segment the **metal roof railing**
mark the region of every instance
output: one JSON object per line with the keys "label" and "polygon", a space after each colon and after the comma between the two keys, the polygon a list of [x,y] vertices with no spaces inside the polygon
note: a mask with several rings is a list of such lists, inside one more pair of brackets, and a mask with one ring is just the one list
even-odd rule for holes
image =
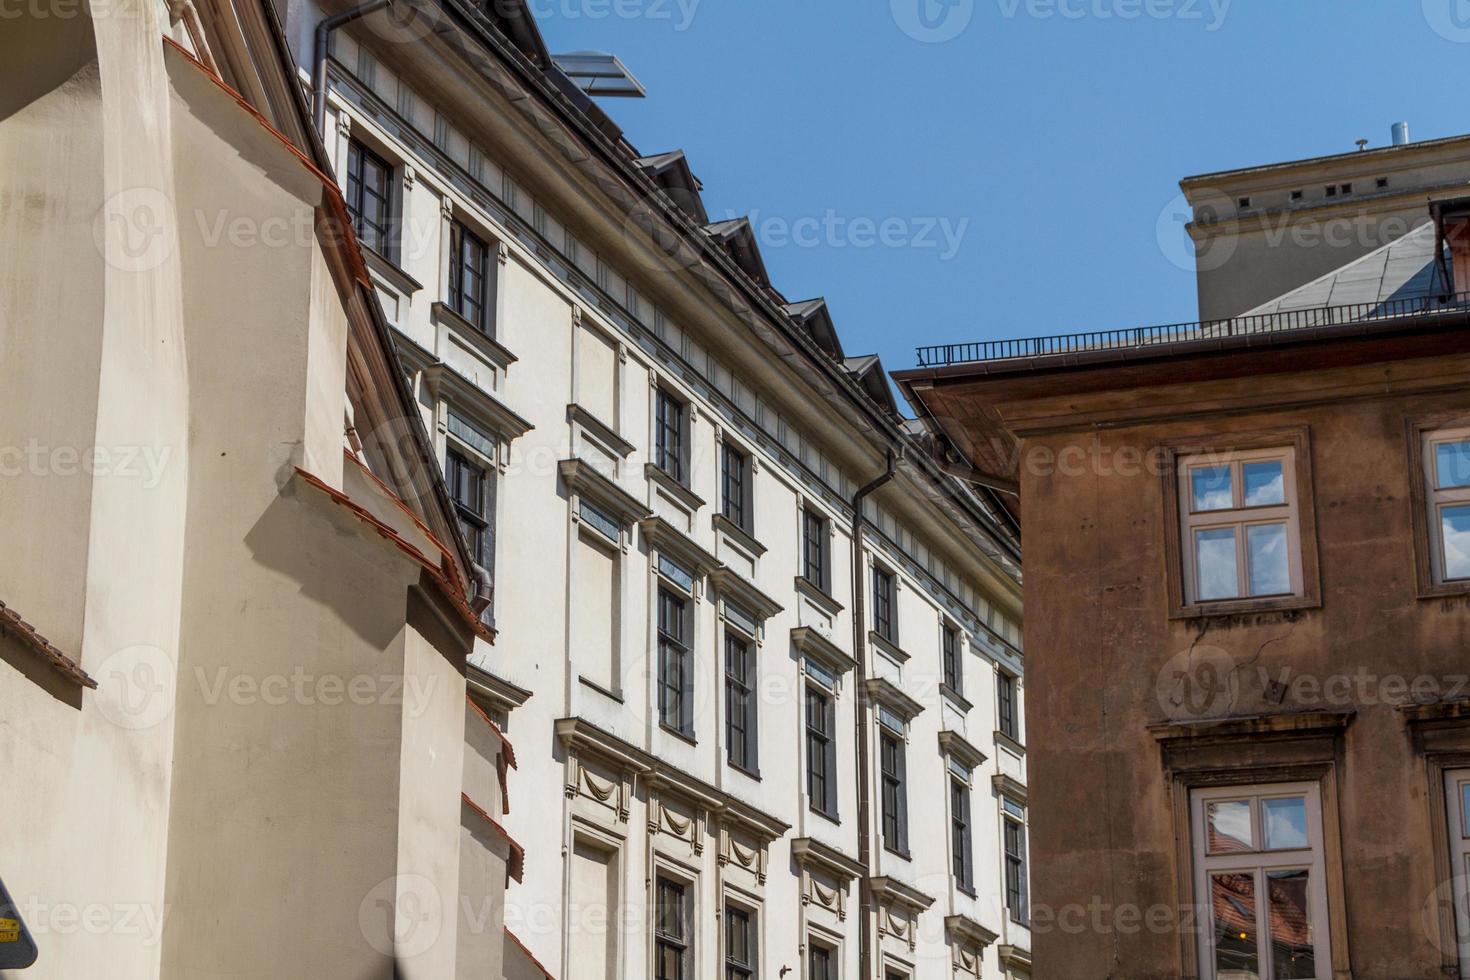
{"label": "metal roof railing", "polygon": [[919,367],[939,367],[972,362],[987,362],[1083,353],[1145,349],[1149,347],[1371,322],[1470,309],[1470,292],[1387,300],[1375,303],[1312,308],[1202,322],[1182,323],[1030,338],[925,346],[917,348]]}

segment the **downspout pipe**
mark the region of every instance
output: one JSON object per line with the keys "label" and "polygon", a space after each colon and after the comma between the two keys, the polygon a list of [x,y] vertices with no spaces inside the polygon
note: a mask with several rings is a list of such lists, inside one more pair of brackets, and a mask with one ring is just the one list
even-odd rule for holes
{"label": "downspout pipe", "polygon": [[869,706],[866,690],[865,593],[863,585],[864,550],[862,546],[862,533],[866,523],[863,508],[866,499],[895,478],[902,447],[896,451],[891,448],[887,451],[886,467],[883,473],[858,490],[852,500],[852,591],[853,653],[856,664],[855,671],[856,702],[854,730],[857,747],[859,850],[858,861],[865,870],[859,885],[860,933],[860,980],[872,980],[873,954],[872,918],[873,902],[870,881],[872,877],[870,756],[869,745]]}
{"label": "downspout pipe", "polygon": [[368,0],[358,6],[325,18],[319,22],[315,30],[315,38],[312,83],[313,89],[313,120],[322,139],[326,142],[327,78],[327,63],[331,34],[338,28],[388,6],[391,0]]}

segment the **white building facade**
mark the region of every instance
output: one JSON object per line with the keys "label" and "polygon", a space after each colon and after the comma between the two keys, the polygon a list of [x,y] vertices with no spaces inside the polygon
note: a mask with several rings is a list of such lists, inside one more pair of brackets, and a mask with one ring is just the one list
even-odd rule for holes
{"label": "white building facade", "polygon": [[[855,978],[1026,977],[1029,961],[1019,546],[986,497],[939,471],[894,411],[880,364],[845,357],[822,302],[788,303],[767,281],[748,223],[709,224],[683,154],[641,157],[547,55],[528,13],[518,3],[471,9],[450,1],[365,14],[331,32],[325,141],[476,560],[494,576],[495,658],[472,656],[475,697],[517,747],[507,832],[525,848],[525,883],[511,896],[505,923],[549,972],[565,980],[735,977]],[[286,27],[306,75],[321,21],[346,6],[291,4]],[[366,445],[403,438],[393,429],[355,434]]]}

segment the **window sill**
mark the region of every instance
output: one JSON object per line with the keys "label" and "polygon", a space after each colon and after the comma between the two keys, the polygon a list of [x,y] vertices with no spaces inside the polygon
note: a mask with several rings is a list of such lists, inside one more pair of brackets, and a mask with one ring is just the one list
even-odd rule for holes
{"label": "window sill", "polygon": [[423,288],[421,284],[404,270],[389,256],[360,242],[365,261],[370,271],[378,274],[387,284],[392,289],[404,296],[410,296]]}
{"label": "window sill", "polygon": [[481,354],[502,372],[506,372],[519,358],[496,340],[493,333],[474,324],[442,301],[438,301],[431,306],[431,318],[435,324],[450,330],[467,344],[474,346]]}
{"label": "window sill", "polygon": [[974,705],[953,687],[946,683],[942,683],[940,687],[941,694],[962,714],[968,714],[973,709]]}
{"label": "window sill", "polygon": [[901,666],[911,659],[910,655],[901,648],[892,640],[875,631],[870,630],[868,634],[869,644],[887,657]]}
{"label": "window sill", "polygon": [[646,463],[645,468],[645,474],[646,478],[670,493],[682,504],[692,512],[697,511],[705,506],[706,501],[693,492],[689,487],[653,463]]}
{"label": "window sill", "polygon": [[797,591],[808,598],[824,612],[834,617],[841,613],[844,607],[823,588],[818,584],[802,576],[797,575],[794,584]]}
{"label": "window sill", "polygon": [[973,900],[978,900],[978,893],[973,884],[962,882],[956,880],[956,887],[958,891]]}
{"label": "window sill", "polygon": [[912,863],[912,855],[910,851],[903,850],[894,848],[885,842],[883,848],[886,853],[891,854],[907,862]]}
{"label": "window sill", "polygon": [[1176,608],[1170,614],[1170,620],[1183,620],[1216,618],[1292,611],[1321,608],[1320,597],[1309,595],[1301,595],[1261,599],[1244,599],[1192,604]]}
{"label": "window sill", "polygon": [[1026,747],[1016,739],[1000,730],[993,731],[993,737],[996,744],[1007,749],[1017,756],[1024,757],[1026,754]]}
{"label": "window sill", "polygon": [[579,675],[578,679],[580,684],[605,697],[619,704],[624,704],[625,700],[622,695],[604,687],[584,676]]}
{"label": "window sill", "polygon": [[750,531],[742,527],[721,513],[715,513],[712,517],[712,527],[733,539],[736,544],[753,553],[756,558],[763,556],[768,549],[757,540]]}
{"label": "window sill", "polygon": [[692,746],[697,746],[697,740],[693,732],[685,732],[661,722],[659,727],[664,732]]}
{"label": "window sill", "polygon": [[835,825],[840,826],[840,818],[837,814],[828,812],[813,804],[809,806],[810,812],[830,822]]}
{"label": "window sill", "polygon": [[1470,596],[1470,580],[1457,580],[1449,582],[1422,586],[1417,594],[1419,600],[1432,600],[1457,597]]}
{"label": "window sill", "polygon": [[567,421],[579,426],[596,440],[605,444],[621,457],[626,458],[634,452],[636,447],[617,433],[612,427],[598,418],[589,410],[576,403],[567,405]]}
{"label": "window sill", "polygon": [[727,761],[729,768],[742,775],[754,781],[758,782],[762,782],[758,769],[751,769],[732,761]]}

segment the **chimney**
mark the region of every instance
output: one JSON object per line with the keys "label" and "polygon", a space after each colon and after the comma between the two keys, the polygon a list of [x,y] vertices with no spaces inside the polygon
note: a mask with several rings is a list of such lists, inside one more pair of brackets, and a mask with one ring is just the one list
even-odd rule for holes
{"label": "chimney", "polygon": [[1403,146],[1408,145],[1410,141],[1409,130],[1409,124],[1406,122],[1397,122],[1392,127],[1392,146]]}

